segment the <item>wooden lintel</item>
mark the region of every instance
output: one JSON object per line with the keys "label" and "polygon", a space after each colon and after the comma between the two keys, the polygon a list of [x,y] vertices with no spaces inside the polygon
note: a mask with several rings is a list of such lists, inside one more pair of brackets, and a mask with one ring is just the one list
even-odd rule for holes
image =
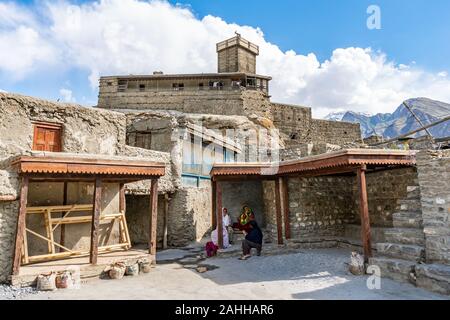
{"label": "wooden lintel", "polygon": [[367,262],[372,255],[371,242],[371,236],[370,221],[368,207],[367,187],[366,182],[366,166],[361,166],[357,171],[357,175],[359,192],[361,223],[361,235],[365,261]]}
{"label": "wooden lintel", "polygon": [[94,265],[97,264],[98,252],[98,242],[99,224],[101,211],[102,199],[102,179],[97,177],[95,181],[94,201],[93,214],[91,226],[91,235],[90,258],[90,263]]}
{"label": "wooden lintel", "polygon": [[19,210],[17,222],[15,242],[15,247],[13,256],[12,273],[14,275],[18,275],[20,268],[22,251],[24,244],[24,236],[26,236],[25,230],[26,226],[26,212],[28,193],[29,180],[27,176],[23,176],[21,180],[20,199]]}
{"label": "wooden lintel", "polygon": [[153,179],[151,182],[150,205],[150,221],[149,228],[150,226],[149,233],[149,253],[152,255],[156,255],[157,237],[157,227],[158,193],[158,179]]}

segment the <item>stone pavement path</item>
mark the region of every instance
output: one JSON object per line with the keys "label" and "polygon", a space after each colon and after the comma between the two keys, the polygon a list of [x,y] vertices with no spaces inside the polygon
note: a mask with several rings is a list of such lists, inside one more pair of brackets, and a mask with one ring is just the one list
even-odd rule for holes
{"label": "stone pavement path", "polygon": [[[369,290],[366,285],[367,276],[354,276],[349,273],[345,263],[349,261],[350,251],[346,249],[301,250],[297,253],[253,257],[246,261],[239,261],[235,256],[223,258],[198,259],[202,252],[194,248],[190,250],[168,250],[160,253],[158,258],[165,263],[158,265],[151,273],[133,277],[126,277],[121,280],[94,280],[82,285],[81,289],[73,290],[61,290],[54,292],[21,296],[22,299],[158,299],[307,299],[444,299],[450,298],[429,292],[409,284],[398,283],[388,279],[382,279],[380,290]],[[212,270],[200,274],[194,269],[199,263],[214,266]]]}

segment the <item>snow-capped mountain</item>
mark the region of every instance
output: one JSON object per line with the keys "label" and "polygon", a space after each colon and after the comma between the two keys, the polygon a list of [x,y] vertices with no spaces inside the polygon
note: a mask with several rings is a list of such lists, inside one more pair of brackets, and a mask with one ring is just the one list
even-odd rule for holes
{"label": "snow-capped mountain", "polygon": [[[394,113],[391,113],[371,115],[349,111],[344,113],[342,117],[339,116],[344,112],[339,112],[333,113],[325,117],[325,119],[337,121],[360,123],[362,135],[366,137],[376,134],[388,138],[393,138],[421,127],[412,114],[401,104]],[[426,125],[439,120],[450,115],[450,104],[425,98],[414,98],[406,101],[407,104],[422,122]],[[437,138],[450,136],[450,120],[429,129],[433,136]],[[419,132],[415,136],[422,136],[426,132]]]}

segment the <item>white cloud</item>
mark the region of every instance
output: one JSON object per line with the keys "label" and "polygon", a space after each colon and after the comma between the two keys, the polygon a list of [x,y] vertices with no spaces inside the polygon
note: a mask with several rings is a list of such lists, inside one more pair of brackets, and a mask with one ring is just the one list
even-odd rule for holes
{"label": "white cloud", "polygon": [[75,101],[77,100],[73,97],[73,93],[72,91],[68,89],[62,88],[59,92],[62,97],[64,102],[73,103],[77,102]]}
{"label": "white cloud", "polygon": [[7,91],[0,89],[0,93],[7,93]]}
{"label": "white cloud", "polygon": [[[261,54],[258,58],[258,73],[272,75],[271,90],[272,100],[311,106],[316,116],[322,116],[331,111],[346,109],[363,112],[390,112],[404,100],[411,97],[423,96],[450,102],[450,80],[447,73],[434,74],[423,70],[414,63],[395,65],[382,53],[373,51],[369,48],[337,48],[330,58],[323,62],[319,61],[313,52],[305,55],[290,51],[284,52],[277,46],[266,41],[262,30],[253,27],[230,24],[218,17],[207,16],[200,20],[186,7],[174,6],[162,1],[114,0],[103,0],[81,5],[71,4],[64,1],[47,1],[45,9],[37,12],[46,12],[45,16],[32,16],[29,12],[7,4],[0,6],[0,18],[3,12],[9,11],[8,21],[0,25],[0,71],[23,77],[37,69],[55,65],[86,70],[90,73],[89,80],[92,88],[97,88],[99,75],[130,74],[148,74],[155,70],[162,70],[166,73],[211,72],[216,70],[216,60],[215,43],[234,35],[235,30],[259,45]],[[10,48],[12,52],[2,53],[6,48]]]}

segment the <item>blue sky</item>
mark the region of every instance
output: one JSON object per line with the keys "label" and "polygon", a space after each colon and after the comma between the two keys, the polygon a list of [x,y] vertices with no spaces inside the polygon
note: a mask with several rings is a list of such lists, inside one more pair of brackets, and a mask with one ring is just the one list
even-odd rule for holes
{"label": "blue sky", "polygon": [[[267,40],[278,45],[283,50],[293,49],[299,53],[314,52],[321,61],[329,57],[334,49],[353,46],[365,48],[370,47],[381,50],[399,63],[409,63],[413,61],[434,71],[450,70],[450,1],[446,0],[337,0],[324,0],[308,1],[290,0],[270,1],[188,0],[186,1],[169,1],[174,4],[179,3],[191,6],[194,12],[200,17],[210,14],[222,17],[226,21],[259,27],[263,30]],[[366,26],[367,17],[366,10],[373,3],[381,8],[382,30],[369,30]]]}
{"label": "blue sky", "polygon": [[[259,71],[273,75],[273,95],[276,100],[312,106],[320,117],[327,112],[349,109],[366,112],[391,111],[407,98],[421,96],[450,101],[450,4],[449,0],[371,0],[262,1],[198,0],[167,1],[172,5],[143,4],[138,0],[107,0],[95,7],[91,1],[0,1],[0,49],[6,50],[0,56],[0,89],[54,100],[58,99],[85,104],[95,104],[97,99],[96,79],[101,75],[136,73],[148,73],[161,67],[168,72],[196,71],[201,72],[215,71],[214,41],[231,35],[237,24],[244,35],[259,43],[265,51],[258,60]],[[381,8],[381,30],[370,30],[366,27],[367,7],[374,4]],[[133,43],[114,42],[116,34],[111,34],[111,23],[132,33]],[[175,64],[165,58],[171,49],[189,52],[197,59],[181,57]],[[36,23],[30,24],[28,19],[20,19],[21,12],[36,19]],[[157,17],[173,23],[160,30],[161,20]],[[180,6],[192,12],[192,17],[186,17],[186,11],[181,11]],[[163,35],[167,42],[162,44],[156,33]],[[2,15],[13,21],[2,24]],[[143,15],[134,22],[130,16]],[[71,21],[76,12],[81,19]],[[259,35],[256,28],[260,28],[265,36]],[[99,28],[98,35],[90,30]],[[358,72],[367,75],[360,79]],[[8,53],[10,47],[18,48]],[[23,54],[23,61],[16,61]],[[186,30],[194,30],[182,36]],[[218,19],[207,19],[209,15]]]}

